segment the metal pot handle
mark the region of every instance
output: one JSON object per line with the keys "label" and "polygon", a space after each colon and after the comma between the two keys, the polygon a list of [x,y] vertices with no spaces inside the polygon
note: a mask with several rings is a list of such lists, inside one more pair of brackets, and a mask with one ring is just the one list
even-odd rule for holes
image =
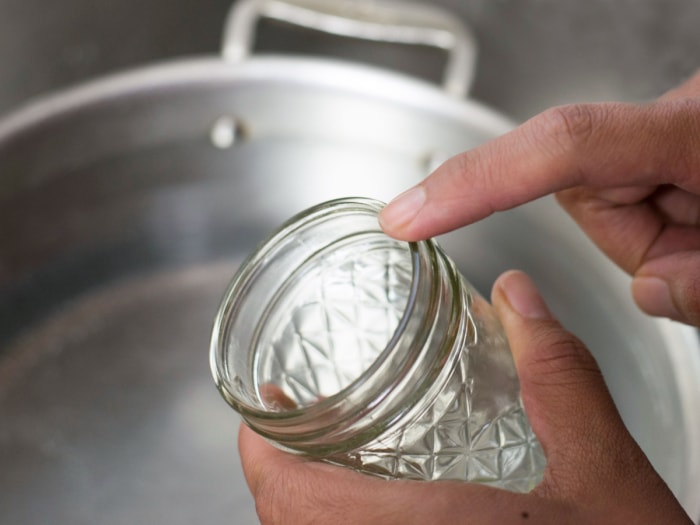
{"label": "metal pot handle", "polygon": [[231,9],[225,22],[222,53],[224,59],[231,62],[238,62],[251,55],[257,22],[265,17],[337,35],[383,42],[430,46],[445,50],[448,54],[443,79],[443,88],[449,94],[461,98],[467,94],[473,81],[476,59],[476,43],[471,31],[452,14],[434,5],[370,0],[238,0]]}

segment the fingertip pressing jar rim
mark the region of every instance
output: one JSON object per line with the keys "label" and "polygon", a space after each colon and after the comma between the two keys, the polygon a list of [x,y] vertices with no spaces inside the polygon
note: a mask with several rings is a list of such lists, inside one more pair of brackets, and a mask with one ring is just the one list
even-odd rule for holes
{"label": "fingertip pressing jar rim", "polygon": [[[254,281],[279,252],[287,247],[297,234],[322,223],[330,218],[357,215],[376,219],[369,231],[388,238],[382,231],[376,217],[385,204],[376,200],[358,197],[333,200],[317,205],[298,214],[286,222],[248,257],[230,283],[215,318],[210,349],[210,364],[215,383],[224,399],[260,434],[296,449],[312,444],[317,447],[323,443],[334,441],[333,435],[361,435],[364,424],[358,422],[387,398],[407,395],[398,391],[400,383],[405,382],[406,371],[415,367],[418,361],[428,361],[431,357],[425,355],[431,345],[425,343],[431,336],[436,310],[434,297],[442,293],[440,279],[425,278],[439,271],[438,257],[433,241],[408,243],[412,269],[411,283],[406,306],[392,336],[372,364],[344,388],[312,405],[278,411],[273,411],[254,401],[257,397],[252,384],[246,384],[245,374],[250,374],[250,362],[246,359],[236,367],[231,354],[236,351],[247,357],[255,349],[249,348],[231,348],[231,336],[232,324],[245,306],[247,295],[254,288]],[[403,336],[409,330],[417,336],[408,342]],[[395,399],[392,406],[402,404]],[[390,418],[392,414],[381,412]]]}

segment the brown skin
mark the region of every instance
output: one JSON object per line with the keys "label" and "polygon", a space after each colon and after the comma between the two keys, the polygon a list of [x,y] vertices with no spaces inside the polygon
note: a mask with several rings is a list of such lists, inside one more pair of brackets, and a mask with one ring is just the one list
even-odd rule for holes
{"label": "brown skin", "polygon": [[653,103],[640,105],[611,103],[562,106],[545,111],[504,136],[450,159],[412,191],[413,205],[406,208],[400,198],[389,204],[380,217],[385,231],[392,236],[408,240],[423,239],[472,223],[497,211],[508,209],[552,193],[593,241],[616,263],[633,277],[632,291],[637,304],[649,314],[668,317],[700,327],[700,159],[700,73]]}
{"label": "brown skin", "polygon": [[[382,227],[392,236],[408,240],[428,238],[551,193],[604,252],[633,277],[632,294],[645,312],[700,326],[700,74],[651,104],[575,104],[545,111],[508,134],[447,161],[405,198],[394,200],[381,214]],[[329,465],[313,462],[278,451],[242,425],[239,445],[245,473],[263,524],[331,523],[336,524],[507,524],[511,523],[624,524],[688,524],[692,523],[621,422],[593,357],[583,344],[554,320],[529,278],[520,272],[507,272],[496,281],[491,298],[509,338],[521,384],[523,400],[533,428],[544,448],[548,462],[543,482],[531,494],[514,494],[477,485],[452,482],[385,481]]]}
{"label": "brown skin", "polygon": [[240,427],[239,446],[244,470],[263,524],[491,524],[611,524],[691,524],[690,520],[623,425],[594,359],[582,343],[569,333],[552,317],[530,279],[521,272],[512,271],[501,276],[494,286],[492,301],[508,335],[521,383],[523,400],[534,430],[543,446],[549,462],[542,482],[531,494],[515,494],[483,486],[456,482],[387,481],[287,454],[274,448],[245,426]]}

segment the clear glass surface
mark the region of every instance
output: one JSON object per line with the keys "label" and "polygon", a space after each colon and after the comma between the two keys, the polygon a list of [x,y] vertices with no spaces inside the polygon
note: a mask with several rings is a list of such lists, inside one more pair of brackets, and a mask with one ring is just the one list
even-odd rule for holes
{"label": "clear glass surface", "polygon": [[212,361],[216,381],[225,398],[241,413],[251,427],[286,449],[383,477],[428,480],[461,480],[485,483],[515,491],[529,491],[540,481],[546,460],[530,427],[521,403],[518,379],[505,335],[490,305],[460,276],[451,262],[433,241],[411,244],[388,238],[378,227],[375,216],[382,204],[360,199],[326,203],[293,219],[255,253],[234,280],[222,305],[213,334]]}
{"label": "clear glass surface", "polygon": [[530,426],[519,396],[519,389],[510,352],[501,326],[488,303],[465,283],[464,294],[469,294],[473,337],[457,350],[459,358],[435,398],[422,400],[411,413],[374,439],[348,454],[334,458],[337,462],[387,477],[424,480],[462,480],[483,483],[518,492],[528,492],[539,482],[546,463],[542,449]]}
{"label": "clear glass surface", "polygon": [[[412,276],[410,251],[408,245],[378,234],[364,234],[349,237],[332,244],[313,256],[280,287],[260,325],[259,339],[254,343],[257,348],[255,387],[258,392],[265,391],[269,385],[274,385],[298,407],[309,406],[346,388],[371,366],[393,337],[406,308]],[[279,409],[277,400],[261,398],[262,403],[272,410]]]}

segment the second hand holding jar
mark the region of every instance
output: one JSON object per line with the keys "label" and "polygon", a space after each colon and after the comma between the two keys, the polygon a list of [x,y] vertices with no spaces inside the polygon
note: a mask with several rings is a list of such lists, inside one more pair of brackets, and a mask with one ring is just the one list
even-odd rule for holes
{"label": "second hand holding jar", "polygon": [[545,464],[544,454],[530,427],[521,403],[519,384],[505,334],[490,305],[473,289],[433,240],[407,243],[385,236],[376,219],[384,204],[375,200],[352,198],[327,202],[299,214],[286,223],[243,264],[228,289],[215,320],[211,349],[211,363],[215,381],[222,395],[251,428],[281,448],[384,477],[425,480],[460,480],[483,483],[518,492],[530,491],[541,479]]}

